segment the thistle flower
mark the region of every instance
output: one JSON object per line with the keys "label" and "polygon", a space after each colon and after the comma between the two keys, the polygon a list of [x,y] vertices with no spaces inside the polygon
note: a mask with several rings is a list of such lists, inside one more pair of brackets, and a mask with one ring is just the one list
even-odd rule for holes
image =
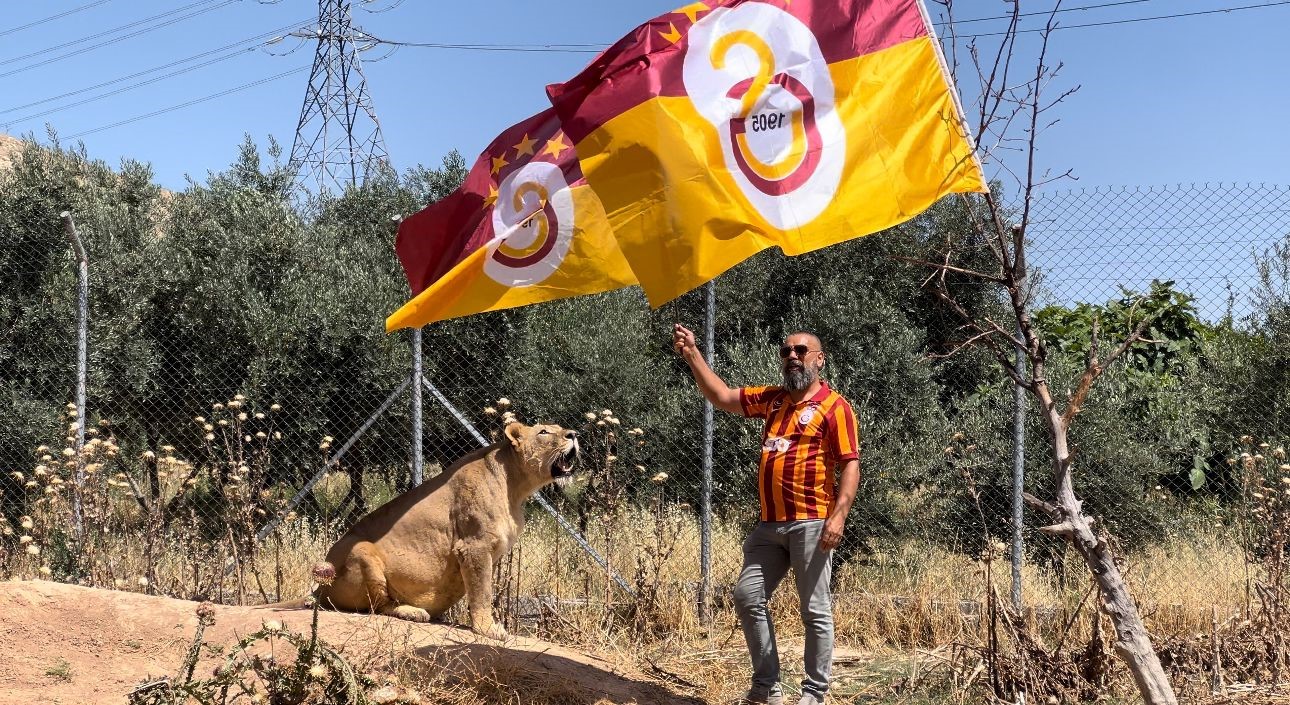
{"label": "thistle flower", "polygon": [[646,472],[646,468],[642,465],[636,465],[635,467],[638,472],[642,473],[642,474]]}
{"label": "thistle flower", "polygon": [[246,412],[240,412],[237,417],[239,421],[243,421],[244,422],[248,420],[248,416]]}
{"label": "thistle flower", "polygon": [[162,451],[168,454],[172,454],[175,450],[174,446],[168,445],[163,445],[161,448]]}
{"label": "thistle flower", "polygon": [[243,440],[248,443],[252,441],[252,436],[248,434],[244,435],[244,439]]}
{"label": "thistle flower", "polygon": [[500,407],[507,407],[511,405],[511,401],[506,397],[502,397],[497,400],[496,404]]}
{"label": "thistle flower", "polygon": [[203,602],[195,610],[197,616],[200,622],[208,625],[213,624],[214,620],[215,611],[212,605],[208,602]]}
{"label": "thistle flower", "polygon": [[992,548],[997,552],[1003,553],[1007,549],[1007,545],[1001,541],[997,541],[992,544]]}
{"label": "thistle flower", "polygon": [[282,407],[279,404],[275,403],[270,406],[270,411],[272,412],[276,412],[280,411]]}
{"label": "thistle flower", "polygon": [[265,414],[262,412],[256,412],[254,415],[257,420],[262,420],[265,418]]}
{"label": "thistle flower", "polygon": [[613,415],[613,412],[609,409],[602,409],[600,413],[603,417],[608,417]]}
{"label": "thistle flower", "polygon": [[71,422],[68,427],[69,432],[77,432],[80,428],[80,422]]}
{"label": "thistle flower", "polygon": [[214,430],[214,426],[210,424],[206,424],[202,427],[204,431],[210,432]]}
{"label": "thistle flower", "polygon": [[52,572],[49,566],[45,565],[39,568],[40,574],[44,576],[50,576]]}
{"label": "thistle flower", "polygon": [[609,455],[605,458],[607,462],[613,462],[617,460],[617,456],[615,455]]}
{"label": "thistle flower", "polygon": [[68,402],[65,407],[69,410],[76,410],[77,406],[74,402]]}
{"label": "thistle flower", "polygon": [[101,418],[99,421],[99,425],[103,427],[107,427],[111,425],[110,419],[105,418]]}
{"label": "thistle flower", "polygon": [[616,426],[621,424],[621,421],[615,417],[611,417],[607,419],[609,423]]}
{"label": "thistle flower", "polygon": [[308,671],[310,677],[316,680],[322,680],[327,674],[327,669],[321,664],[312,665]]}
{"label": "thistle flower", "polygon": [[228,425],[228,421],[225,419],[219,419],[217,423],[219,426],[223,427]]}
{"label": "thistle flower", "polygon": [[596,420],[597,416],[596,416],[595,412],[589,411],[584,414],[584,416],[588,421],[592,421]]}
{"label": "thistle flower", "polygon": [[601,427],[602,427],[606,426],[606,422],[603,420],[600,420],[596,421],[596,426]]}
{"label": "thistle flower", "polygon": [[232,400],[227,403],[227,407],[231,409],[236,409],[242,407],[242,402],[237,400]]}
{"label": "thistle flower", "polygon": [[206,420],[204,416],[198,416],[194,417],[194,422],[201,424],[205,424]]}
{"label": "thistle flower", "polygon": [[1253,441],[1252,436],[1248,435],[1242,435],[1239,439],[1240,443],[1244,445],[1250,445]]}
{"label": "thistle flower", "polygon": [[125,580],[118,578],[113,581],[114,587],[118,589],[125,587]]}
{"label": "thistle flower", "polygon": [[237,394],[234,396],[234,400],[240,402],[245,401],[245,396],[241,394]]}
{"label": "thistle flower", "polygon": [[53,457],[49,454],[45,454],[41,456],[40,460],[46,462],[52,461]]}
{"label": "thistle flower", "polygon": [[282,433],[279,431],[275,431],[272,437],[276,440],[281,440],[282,438]]}
{"label": "thistle flower", "polygon": [[1273,450],[1273,456],[1279,460],[1284,460],[1286,457],[1286,452],[1284,447],[1279,446]]}
{"label": "thistle flower", "polygon": [[267,434],[266,434],[262,431],[255,434],[257,438],[262,440],[267,438]]}
{"label": "thistle flower", "polygon": [[651,482],[657,484],[661,484],[665,482],[669,479],[669,475],[665,472],[660,472],[651,477]]}
{"label": "thistle flower", "polygon": [[0,532],[5,536],[13,536],[13,529],[8,526],[4,526]]}
{"label": "thistle flower", "polygon": [[26,549],[26,551],[29,555],[36,556],[40,555],[40,549],[37,545],[33,544],[29,544]]}
{"label": "thistle flower", "polygon": [[18,482],[22,482],[24,478],[23,473],[16,471],[14,471],[9,474],[14,480]]}
{"label": "thistle flower", "polygon": [[147,587],[149,584],[149,579],[144,576],[140,576],[137,580],[139,586],[143,587]]}
{"label": "thistle flower", "polygon": [[212,441],[216,438],[215,437],[213,433],[208,433],[203,437],[207,441]]}
{"label": "thistle flower", "polygon": [[276,633],[281,631],[283,627],[282,623],[276,620],[271,620],[263,623],[263,627],[266,632],[272,633]]}
{"label": "thistle flower", "polygon": [[314,581],[320,585],[330,585],[336,576],[336,569],[332,563],[325,561],[320,561],[314,565],[311,572]]}
{"label": "thistle flower", "polygon": [[212,405],[212,409],[216,411],[219,411],[224,409],[224,405],[221,403],[216,403]]}
{"label": "thistle flower", "polygon": [[150,451],[146,451],[140,456],[146,460],[152,460],[156,457],[154,452]]}
{"label": "thistle flower", "polygon": [[24,487],[28,488],[32,488],[37,486],[37,482],[34,480],[28,480],[24,485]]}
{"label": "thistle flower", "polygon": [[39,477],[44,477],[47,473],[47,467],[43,465],[38,465],[33,471],[33,475]]}
{"label": "thistle flower", "polygon": [[484,408],[483,413],[490,416],[497,414],[497,409],[491,406]]}
{"label": "thistle flower", "polygon": [[66,457],[71,457],[75,455],[75,451],[71,448],[63,448],[62,455]]}
{"label": "thistle flower", "polygon": [[29,535],[22,535],[19,540],[20,545],[25,545],[33,542],[34,538]]}

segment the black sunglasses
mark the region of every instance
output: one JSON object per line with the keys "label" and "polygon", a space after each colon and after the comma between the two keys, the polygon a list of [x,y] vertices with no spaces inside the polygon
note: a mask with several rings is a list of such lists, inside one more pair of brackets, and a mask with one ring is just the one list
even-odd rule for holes
{"label": "black sunglasses", "polygon": [[795,345],[782,345],[779,349],[780,358],[788,358],[791,353],[796,352],[799,359],[804,358],[809,352],[820,352],[817,350],[810,349],[808,345],[802,344]]}

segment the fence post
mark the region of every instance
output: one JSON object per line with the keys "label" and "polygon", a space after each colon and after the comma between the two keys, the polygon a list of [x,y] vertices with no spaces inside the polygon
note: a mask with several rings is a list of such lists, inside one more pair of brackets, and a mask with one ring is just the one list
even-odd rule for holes
{"label": "fence post", "polygon": [[[1013,482],[1012,515],[1013,532],[1011,551],[1011,569],[1012,575],[1011,598],[1014,609],[1019,613],[1022,608],[1022,581],[1021,568],[1023,559],[1024,487],[1025,464],[1024,460],[1026,392],[1023,387],[1014,383],[1013,388],[1013,421],[1012,426],[1013,458]],[[1024,350],[1017,346],[1015,353],[1015,365],[1019,373],[1025,375],[1026,359]]]}
{"label": "fence post", "polygon": [[[1014,609],[1019,615],[1023,608],[1021,568],[1024,556],[1024,514],[1025,440],[1026,390],[1014,382],[1013,389],[1013,421],[1012,426],[1013,458],[1013,476],[1011,570],[1012,575],[1011,600]],[[1028,294],[1024,247],[1018,247],[1014,264],[1018,276],[1023,305]],[[1019,376],[1025,378],[1027,362],[1026,351],[1020,346],[1014,346],[1015,366]],[[1014,336],[1020,341],[1022,334],[1019,321]]]}
{"label": "fence post", "polygon": [[73,521],[75,536],[81,537],[83,530],[82,503],[81,493],[85,478],[83,449],[85,444],[86,422],[87,349],[88,341],[88,258],[77,231],[72,215],[69,211],[63,211],[60,215],[64,229],[78,264],[78,297],[77,370],[76,412],[77,423],[76,446],[77,455],[73,496]]}
{"label": "fence post", "polygon": [[423,406],[422,387],[418,382],[422,377],[422,328],[415,328],[412,332],[412,348],[411,419],[412,428],[411,439],[411,487],[420,486],[423,480]]}
{"label": "fence post", "polygon": [[[709,618],[711,599],[711,555],[712,533],[712,509],[711,505],[714,437],[714,407],[705,397],[704,402],[704,412],[701,505],[701,542],[700,549],[701,573],[699,603],[699,618],[705,621]],[[704,329],[704,356],[710,368],[713,364],[714,354],[714,339],[716,308],[716,298],[714,282],[710,280],[706,286],[706,307]]]}

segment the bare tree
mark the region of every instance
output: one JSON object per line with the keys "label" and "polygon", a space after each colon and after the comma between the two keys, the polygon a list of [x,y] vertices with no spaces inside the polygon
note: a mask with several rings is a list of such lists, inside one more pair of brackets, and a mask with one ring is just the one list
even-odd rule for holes
{"label": "bare tree", "polygon": [[[1073,481],[1073,455],[1069,440],[1071,426],[1099,376],[1141,340],[1155,317],[1148,313],[1105,355],[1099,350],[1101,333],[1095,319],[1083,372],[1066,399],[1056,398],[1047,379],[1049,355],[1029,315],[1026,255],[1026,234],[1036,189],[1049,182],[1071,176],[1069,171],[1057,174],[1037,173],[1035,157],[1038,135],[1056,122],[1048,114],[1078,88],[1049,95],[1051,85],[1063,66],[1048,63],[1049,37],[1056,28],[1060,1],[1047,14],[1047,22],[1037,37],[1038,47],[1034,70],[1018,70],[1019,0],[1014,0],[1009,26],[997,45],[986,56],[974,40],[967,45],[981,90],[975,107],[977,155],[1014,182],[1020,202],[1010,211],[992,194],[964,197],[972,226],[965,236],[948,235],[935,261],[912,260],[931,269],[923,287],[960,318],[964,341],[946,355],[972,346],[990,351],[1009,377],[1038,403],[1051,445],[1051,466],[1056,496],[1049,502],[1026,494],[1026,501],[1052,521],[1039,531],[1067,539],[1089,567],[1101,592],[1101,606],[1115,627],[1115,650],[1128,667],[1146,704],[1176,704],[1176,697],[1157,656],[1117,561],[1105,527],[1094,528],[1094,519],[1085,515]],[[983,282],[1001,287],[1015,321],[998,320],[964,306],[966,287],[979,287]],[[951,0],[938,0],[949,18],[948,53],[951,71],[958,69]],[[965,264],[964,254],[988,248],[993,272]],[[1012,168],[1003,157],[1010,153],[1020,168]],[[1012,354],[1018,349],[1027,364],[1023,365]]]}

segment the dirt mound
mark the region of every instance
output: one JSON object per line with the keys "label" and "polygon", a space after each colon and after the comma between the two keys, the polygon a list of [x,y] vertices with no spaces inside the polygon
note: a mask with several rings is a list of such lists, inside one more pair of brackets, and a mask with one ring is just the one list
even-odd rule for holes
{"label": "dirt mound", "polygon": [[[0,699],[0,703],[125,703],[127,692],[144,679],[173,673],[179,667],[196,627],[195,602],[123,592],[87,588],[43,581],[0,582]],[[516,637],[503,644],[479,639],[468,631],[447,625],[411,623],[385,617],[321,612],[320,637],[353,659],[370,659],[375,652],[412,652],[461,669],[464,677],[532,678],[546,690],[558,686],[561,703],[697,703],[615,663],[545,642]],[[307,631],[310,613],[306,610],[274,611],[216,605],[215,625],[206,631],[207,643],[229,644],[274,618],[295,631]],[[208,673],[215,662],[199,664],[199,673]]]}

